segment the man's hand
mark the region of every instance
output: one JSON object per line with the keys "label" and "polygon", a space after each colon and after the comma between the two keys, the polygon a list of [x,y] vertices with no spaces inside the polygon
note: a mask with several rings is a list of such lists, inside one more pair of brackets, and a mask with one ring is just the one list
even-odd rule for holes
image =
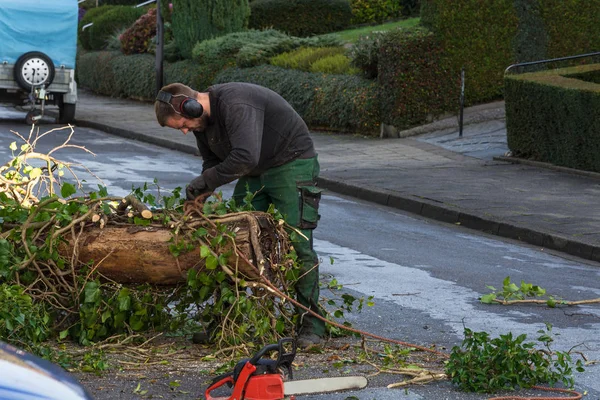
{"label": "man's hand", "polygon": [[212,191],[206,184],[201,174],[192,180],[186,188],[186,194],[187,200],[193,201],[197,197],[200,195]]}

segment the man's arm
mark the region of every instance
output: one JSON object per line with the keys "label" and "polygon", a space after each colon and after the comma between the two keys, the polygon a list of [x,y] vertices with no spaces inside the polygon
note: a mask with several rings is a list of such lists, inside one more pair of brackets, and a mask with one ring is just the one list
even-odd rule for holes
{"label": "man's arm", "polygon": [[217,164],[204,169],[203,176],[206,183],[212,190],[218,187],[246,175],[250,172],[258,165],[262,141],[264,121],[264,110],[245,104],[236,104],[231,106],[227,106],[221,113],[225,121],[226,132],[230,141],[231,149],[229,154],[223,162]]}

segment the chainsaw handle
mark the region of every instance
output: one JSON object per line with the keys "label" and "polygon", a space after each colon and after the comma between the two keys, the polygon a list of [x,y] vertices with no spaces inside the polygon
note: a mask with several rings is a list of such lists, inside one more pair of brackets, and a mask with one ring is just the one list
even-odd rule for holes
{"label": "chainsaw handle", "polygon": [[264,347],[255,354],[249,361],[249,363],[253,365],[257,365],[257,364],[262,357],[266,354],[279,349],[280,347],[279,343],[277,344],[271,344]]}
{"label": "chainsaw handle", "polygon": [[233,375],[230,373],[231,374],[226,374],[219,380],[213,381],[213,384],[208,387],[205,392],[205,396],[206,400],[217,400],[217,398],[213,398],[210,394],[210,392],[228,383],[232,385],[235,383],[233,379]]}

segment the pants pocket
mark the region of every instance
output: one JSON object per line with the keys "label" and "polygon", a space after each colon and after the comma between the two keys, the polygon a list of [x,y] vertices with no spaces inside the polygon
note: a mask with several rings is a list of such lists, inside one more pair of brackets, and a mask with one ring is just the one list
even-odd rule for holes
{"label": "pants pocket", "polygon": [[316,229],[320,216],[318,212],[322,191],[323,190],[317,187],[313,182],[308,182],[304,183],[298,183],[300,215],[299,229]]}

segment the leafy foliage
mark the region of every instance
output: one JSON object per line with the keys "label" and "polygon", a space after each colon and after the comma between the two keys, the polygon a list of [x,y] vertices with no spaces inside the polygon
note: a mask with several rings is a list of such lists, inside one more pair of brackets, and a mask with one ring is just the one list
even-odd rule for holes
{"label": "leafy foliage", "polygon": [[184,57],[191,58],[193,48],[197,43],[233,32],[243,31],[247,26],[250,9],[247,0],[173,0],[172,27],[176,43]]}
{"label": "leafy foliage", "polygon": [[339,31],[349,26],[352,16],[352,10],[347,0],[255,0],[250,4],[251,8],[249,27],[253,29],[261,29],[272,28],[291,35],[305,37]]}
{"label": "leafy foliage", "polygon": [[[32,297],[25,293],[25,287],[18,285],[10,285],[6,283],[0,283],[0,336],[3,340],[17,345],[23,347],[29,348],[46,340],[50,335],[51,317],[43,303],[33,301]],[[11,276],[14,272],[12,263],[5,264],[6,258],[0,259],[0,274]],[[6,254],[8,241],[4,240],[0,240],[0,257]],[[6,280],[0,279],[1,282]]]}
{"label": "leafy foliage", "polygon": [[157,12],[156,8],[150,8],[147,13],[143,15],[131,26],[121,34],[120,38],[121,42],[121,46],[123,53],[127,55],[132,54],[145,53],[149,50],[152,38],[156,36],[156,16]]}
{"label": "leafy foliage", "polygon": [[366,78],[371,79],[377,78],[378,72],[378,60],[381,41],[385,34],[385,32],[374,32],[370,34],[361,36],[351,48],[349,53],[352,65],[358,67],[363,73]]}
{"label": "leafy foliage", "polygon": [[419,27],[411,29],[400,29],[388,32],[381,37],[380,49],[378,55],[378,80],[380,91],[382,121],[399,129],[404,129],[417,125],[458,107],[459,79],[460,75],[452,75],[445,61],[445,51],[436,36],[426,28]]}
{"label": "leafy foliage", "polygon": [[91,31],[89,27],[84,30],[83,29],[84,26],[94,22],[98,18],[102,15],[115,8],[115,6],[109,5],[102,5],[102,6],[91,8],[88,10],[80,21],[78,25],[78,37],[79,41],[83,48],[88,50],[92,48],[90,43],[91,37]]}
{"label": "leafy foliage", "polygon": [[352,24],[366,24],[381,23],[388,20],[400,17],[401,16],[402,8],[401,4],[396,0],[351,0],[350,2],[352,9]]}
{"label": "leafy foliage", "polygon": [[[493,291],[493,292],[481,297],[481,303],[490,304],[496,301],[505,302],[516,300],[524,300],[528,298],[543,297],[546,295],[546,290],[536,285],[522,281],[519,286],[512,282],[509,275],[504,280],[502,290],[498,291],[494,286],[485,286],[489,289]],[[557,304],[557,300],[553,296],[549,296],[547,300],[547,305],[554,308]]]}
{"label": "leafy foliage", "polygon": [[107,40],[110,36],[120,29],[127,28],[145,13],[145,9],[128,6],[115,6],[94,19],[94,24],[89,28],[89,42],[88,47],[85,47],[85,42],[81,42],[87,50],[100,50],[105,48]]}
{"label": "leafy foliage", "polygon": [[344,54],[346,50],[342,47],[304,47],[293,51],[280,54],[270,59],[270,64],[283,68],[297,69],[303,71],[309,72],[313,63],[323,58],[335,55]]}
{"label": "leafy foliage", "polygon": [[[466,327],[464,331],[465,338],[461,347],[454,346],[446,368],[446,372],[453,383],[458,385],[463,390],[473,392],[491,393],[499,390],[527,388],[544,383],[552,385],[561,382],[568,387],[573,387],[573,363],[570,354],[566,352],[553,352],[550,347],[553,341],[551,324],[546,324],[546,329],[537,331],[540,335],[537,340],[544,346],[544,350],[536,349],[534,342],[525,342],[527,337],[524,333],[514,338],[511,332],[492,339],[487,332],[474,332]],[[583,365],[581,360],[577,360],[574,367],[578,372],[583,372]]]}
{"label": "leafy foliage", "polygon": [[334,54],[336,55],[327,56],[318,60],[312,63],[310,67],[310,72],[317,73],[331,74],[348,75],[355,75],[360,73],[360,70],[350,65],[350,59],[344,54]]}

